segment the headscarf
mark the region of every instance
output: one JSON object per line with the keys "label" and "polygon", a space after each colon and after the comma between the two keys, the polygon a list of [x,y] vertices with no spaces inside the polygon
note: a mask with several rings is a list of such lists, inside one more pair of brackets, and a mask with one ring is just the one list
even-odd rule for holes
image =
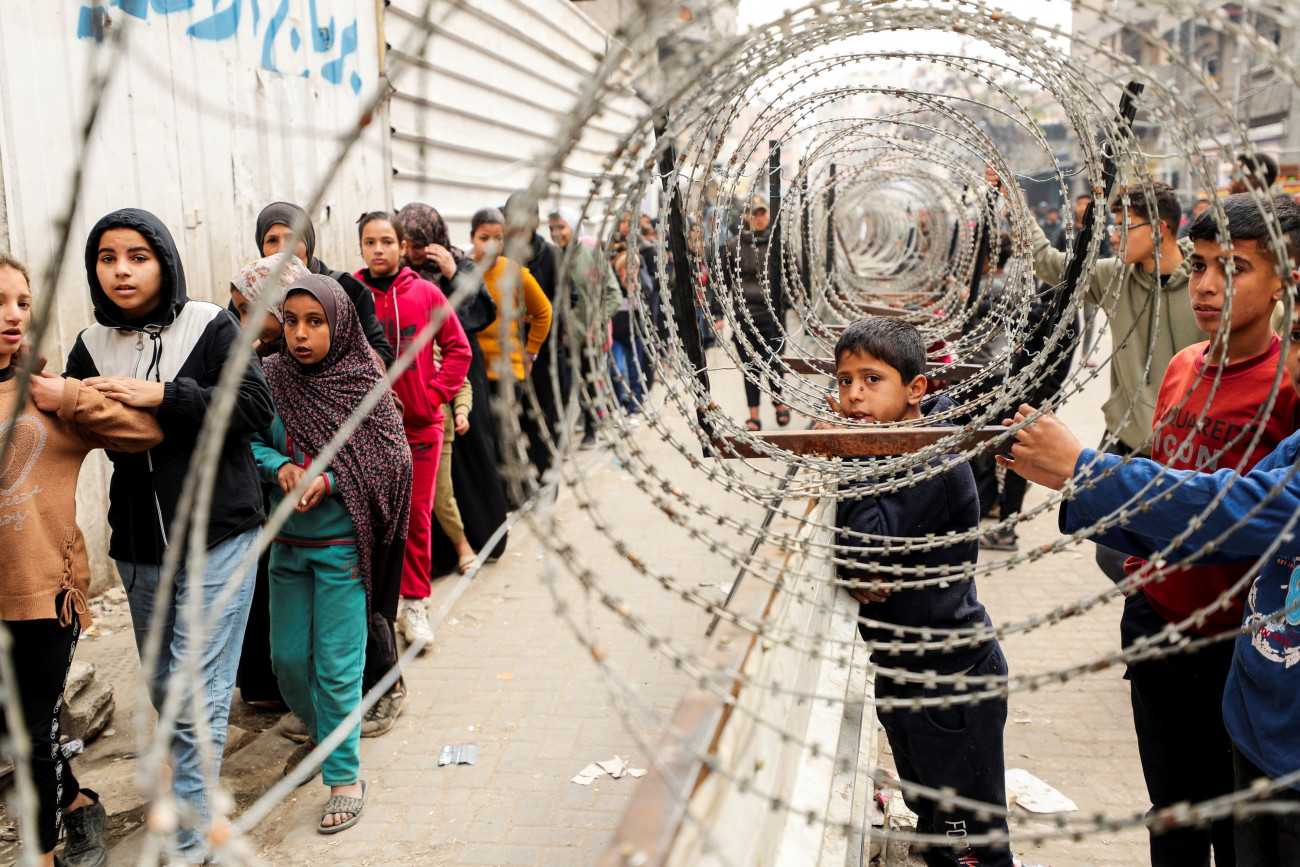
{"label": "headscarf", "polygon": [[[255,302],[268,289],[267,282],[283,260],[285,253],[278,253],[273,256],[262,258],[244,267],[232,282],[232,288],[236,289],[250,302]],[[283,301],[288,287],[294,282],[310,273],[302,262],[295,256],[291,256],[289,261],[283,265],[272,296],[268,300],[268,310],[283,324]]]}
{"label": "headscarf", "polygon": [[379,386],[386,392],[329,464],[353,522],[359,569],[369,605],[376,550],[393,542],[395,535],[406,533],[412,489],[412,460],[401,419],[391,392],[383,385],[384,373],[371,351],[352,304],[338,282],[329,276],[310,274],[293,281],[285,293],[301,289],[311,294],[324,307],[331,331],[330,348],[322,362],[306,366],[293,357],[287,342],[280,352],[264,360],[264,371],[286,432],[306,454],[317,456],[370,391]]}
{"label": "headscarf", "polygon": [[406,238],[414,244],[421,245],[436,244],[448,249],[457,263],[468,256],[464,251],[451,245],[448,231],[445,222],[437,210],[424,203],[412,202],[403,207],[397,214]]}
{"label": "headscarf", "polygon": [[572,235],[571,244],[575,241],[581,241],[583,225],[578,213],[576,209],[568,206],[560,206],[552,212],[552,216],[558,216],[568,227],[571,231]]}
{"label": "headscarf", "polygon": [[256,245],[259,255],[263,254],[263,242],[268,231],[275,225],[283,225],[293,230],[295,219],[302,219],[300,239],[305,245],[307,258],[305,264],[310,273],[321,274],[328,273],[324,265],[314,255],[316,241],[313,224],[303,208],[295,204],[281,201],[270,204],[263,208],[256,219]]}

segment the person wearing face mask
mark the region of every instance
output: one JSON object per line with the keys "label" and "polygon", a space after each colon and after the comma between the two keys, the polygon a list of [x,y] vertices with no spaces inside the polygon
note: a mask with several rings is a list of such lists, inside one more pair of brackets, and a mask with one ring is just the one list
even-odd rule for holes
{"label": "person wearing face mask", "polygon": [[[562,250],[566,273],[570,304],[569,334],[580,357],[579,369],[583,388],[594,381],[595,369],[604,362],[600,351],[609,351],[612,341],[609,322],[619,309],[622,294],[612,269],[594,243],[594,239],[582,237],[582,222],[574,208],[560,207],[550,214],[548,222],[552,240]],[[584,432],[579,448],[592,448],[596,443],[595,433],[599,426],[591,396],[581,399]]]}
{"label": "person wearing face mask", "polygon": [[[263,208],[256,220],[256,240],[260,256],[271,257],[294,242],[293,254],[313,273],[329,276],[340,284],[352,303],[369,344],[386,368],[393,362],[395,354],[376,317],[375,306],[368,290],[349,273],[332,269],[316,256],[316,240],[314,226],[304,210],[296,204],[281,201],[272,203]],[[300,234],[296,241],[291,237],[296,223],[300,223]]]}
{"label": "person wearing face mask", "polygon": [[[520,190],[511,194],[502,210],[506,216],[505,235],[507,244],[512,244],[517,236],[522,241],[526,257],[524,267],[533,277],[554,309],[557,305],[556,298],[560,250],[539,233],[540,216],[537,206],[527,207],[526,191]],[[557,442],[559,435],[559,404],[569,389],[569,364],[562,320],[553,319],[550,331],[540,347],[530,376],[543,422],[552,442]],[[528,451],[530,463],[540,468],[550,466],[550,452],[545,437],[529,438]]]}
{"label": "person wearing face mask", "polygon": [[[498,317],[481,334],[480,341],[487,364],[488,379],[495,382],[505,379],[514,381],[517,404],[521,409],[520,425],[525,437],[541,436],[532,413],[528,411],[530,402],[524,383],[551,328],[552,307],[544,292],[529,271],[503,256],[505,217],[497,208],[484,208],[475,213],[471,221],[471,237],[474,257],[498,309]],[[550,448],[544,450],[543,463],[535,466],[539,477],[550,467]],[[508,467],[508,436],[502,435],[501,458],[503,467]],[[510,316],[503,315],[509,309]]]}

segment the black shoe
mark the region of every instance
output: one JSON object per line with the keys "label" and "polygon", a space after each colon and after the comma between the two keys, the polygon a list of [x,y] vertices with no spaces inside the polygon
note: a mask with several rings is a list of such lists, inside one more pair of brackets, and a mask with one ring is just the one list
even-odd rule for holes
{"label": "black shoe", "polygon": [[1007,529],[991,531],[980,538],[979,547],[988,550],[1015,552],[1019,549],[1017,536],[1014,530]]}
{"label": "black shoe", "polygon": [[83,793],[92,799],[93,803],[82,807],[62,817],[67,834],[62,862],[67,867],[106,867],[108,859],[105,837],[107,825],[107,815],[95,792],[82,788]]}
{"label": "black shoe", "polygon": [[[283,770],[285,776],[292,774],[297,768],[317,746],[315,742],[309,739],[294,749],[288,758]],[[304,784],[315,778],[321,771],[321,764],[316,764],[309,775],[301,781],[300,785]]]}
{"label": "black shoe", "polygon": [[404,686],[395,686],[392,690],[381,697],[371,709],[365,714],[361,727],[361,737],[378,737],[388,732],[392,727],[403,709],[406,693]]}
{"label": "black shoe", "polygon": [[579,445],[579,449],[584,450],[595,447],[596,443],[596,438],[593,432],[588,431],[583,437]]}

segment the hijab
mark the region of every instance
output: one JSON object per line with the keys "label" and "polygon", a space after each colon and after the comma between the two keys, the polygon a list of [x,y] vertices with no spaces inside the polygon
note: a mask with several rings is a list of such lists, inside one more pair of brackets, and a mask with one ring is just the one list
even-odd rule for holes
{"label": "hijab", "polygon": [[412,202],[403,207],[397,214],[406,238],[414,244],[420,245],[437,244],[448,250],[458,264],[467,254],[461,249],[451,245],[448,231],[445,222],[438,211],[427,204]]}
{"label": "hijab", "polygon": [[273,286],[268,286],[269,279],[283,260],[285,253],[278,253],[272,256],[262,258],[244,267],[232,282],[232,288],[238,291],[252,304],[265,292],[271,289],[272,295],[268,299],[267,309],[283,324],[283,302],[288,287],[300,278],[310,274],[303,262],[293,255],[282,267],[278,282]]}
{"label": "hijab", "polygon": [[378,387],[384,389],[384,395],[329,463],[354,526],[359,571],[370,603],[375,558],[379,550],[406,532],[412,490],[412,461],[400,415],[390,391],[384,384],[384,372],[370,349],[354,308],[338,282],[327,275],[307,274],[290,283],[285,294],[301,290],[315,298],[325,311],[331,332],[329,350],[322,361],[306,366],[293,357],[287,344],[264,361],[264,371],[285,430],[307,455],[318,455],[369,392]]}
{"label": "hijab", "polygon": [[260,255],[266,234],[274,225],[283,225],[293,230],[295,219],[302,219],[300,239],[306,246],[306,267],[312,274],[328,274],[328,269],[314,256],[316,243],[314,227],[306,212],[298,205],[282,201],[267,205],[259,214],[256,221],[256,245]]}
{"label": "hijab", "polygon": [[560,206],[552,213],[559,217],[568,227],[571,231],[572,235],[571,244],[575,241],[580,242],[582,237],[582,230],[583,226],[576,209],[568,206]]}

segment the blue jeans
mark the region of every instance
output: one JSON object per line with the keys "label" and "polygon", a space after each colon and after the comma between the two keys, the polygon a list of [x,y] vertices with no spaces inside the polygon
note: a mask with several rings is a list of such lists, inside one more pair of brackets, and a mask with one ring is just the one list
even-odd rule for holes
{"label": "blue jeans", "polygon": [[618,401],[627,413],[639,412],[643,391],[640,367],[643,362],[643,353],[640,339],[635,337],[628,340],[613,339],[610,353],[612,362],[617,375],[613,377],[615,394]]}
{"label": "blue jeans", "polygon": [[[252,530],[220,542],[208,551],[205,574],[192,577],[184,568],[178,573],[170,598],[162,601],[157,597],[161,566],[118,562],[117,568],[127,594],[138,651],[143,654],[155,606],[164,604],[162,644],[154,673],[144,673],[153,707],[161,710],[171,677],[181,671],[191,653],[198,653],[199,682],[211,737],[212,768],[204,769],[190,693],[183,697],[172,734],[173,792],[183,809],[176,842],[181,857],[190,862],[202,861],[206,854],[205,834],[211,817],[208,789],[217,785],[229,714],[242,643],[255,581],[256,561],[249,564],[245,573],[233,579],[240,584],[229,605],[219,611],[214,609],[216,598],[242,559],[257,542],[260,530]],[[201,628],[207,631],[201,644],[195,647],[191,627],[183,615],[195,593],[200,594]]]}

